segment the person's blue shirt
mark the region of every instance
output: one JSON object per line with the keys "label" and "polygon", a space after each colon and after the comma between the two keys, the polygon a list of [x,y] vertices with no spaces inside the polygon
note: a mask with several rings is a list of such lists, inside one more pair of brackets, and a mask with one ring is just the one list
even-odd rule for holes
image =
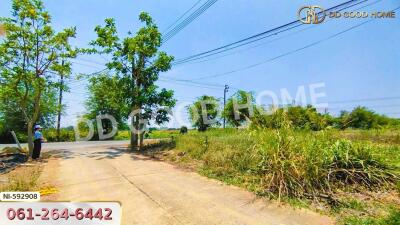
{"label": "person's blue shirt", "polygon": [[42,133],[38,130],[34,132],[34,140],[40,139],[44,138],[43,137]]}

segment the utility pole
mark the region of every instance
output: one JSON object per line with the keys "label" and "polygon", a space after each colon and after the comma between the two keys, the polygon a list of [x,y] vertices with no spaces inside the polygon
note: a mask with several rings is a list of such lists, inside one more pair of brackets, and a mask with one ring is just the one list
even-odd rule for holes
{"label": "utility pole", "polygon": [[[225,85],[224,90],[224,108],[225,110],[226,102],[226,94],[229,90],[229,86],[227,85]],[[223,127],[225,130],[226,124],[226,119],[224,114],[223,119]]]}
{"label": "utility pole", "polygon": [[[60,80],[59,94],[58,111],[57,128],[57,141],[60,142],[60,125],[61,119],[62,105],[63,91],[64,79],[64,75],[62,72],[60,75],[61,81]],[[62,62],[62,67],[64,67],[64,59]]]}

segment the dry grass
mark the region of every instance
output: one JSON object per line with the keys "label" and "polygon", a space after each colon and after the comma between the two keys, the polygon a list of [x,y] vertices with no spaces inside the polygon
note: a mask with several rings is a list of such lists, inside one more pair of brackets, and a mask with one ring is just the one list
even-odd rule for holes
{"label": "dry grass", "polygon": [[18,167],[14,170],[7,174],[3,175],[2,174],[3,179],[7,180],[9,181],[0,185],[0,191],[35,191],[38,189],[37,182],[40,175],[41,170],[40,166],[36,165],[32,166],[22,166]]}

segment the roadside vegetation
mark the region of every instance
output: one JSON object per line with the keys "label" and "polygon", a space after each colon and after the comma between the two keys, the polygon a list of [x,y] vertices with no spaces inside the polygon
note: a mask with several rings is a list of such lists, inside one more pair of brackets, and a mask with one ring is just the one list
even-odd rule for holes
{"label": "roadside vegetation", "polygon": [[348,221],[354,221],[349,224],[365,224],[361,222],[355,223],[356,219],[369,220],[374,217],[385,219],[387,212],[391,212],[395,218],[398,214],[400,184],[399,175],[400,158],[398,153],[400,149],[400,144],[389,146],[374,142],[364,140],[363,136],[364,132],[353,131],[353,134],[358,134],[359,138],[340,137],[341,131],[334,130],[328,131],[296,131],[292,129],[283,128],[275,130],[265,129],[254,130],[218,129],[213,129],[206,132],[193,132],[183,135],[178,135],[172,150],[156,155],[186,167],[193,168],[205,176],[223,181],[227,183],[243,187],[259,195],[304,206],[312,205],[316,209],[331,213],[337,216],[344,215]]}
{"label": "roadside vegetation", "polygon": [[38,166],[34,166],[36,167],[20,167],[14,170],[7,174],[1,175],[2,178],[7,180],[7,182],[2,183],[0,186],[0,192],[9,191],[7,192],[14,191],[37,191],[38,189],[38,180],[41,172],[41,168]]}
{"label": "roadside vegetation", "polygon": [[[349,113],[344,113],[336,118],[318,113],[311,107],[296,107],[277,110],[270,114],[259,114],[243,122],[247,122],[247,128],[208,128],[206,132],[193,131],[175,136],[173,144],[155,148],[162,151],[149,152],[152,156],[161,158],[195,170],[208,177],[245,188],[261,196],[303,207],[310,207],[318,211],[331,214],[337,217],[340,224],[398,224],[399,219],[400,191],[400,130],[397,126],[398,120],[380,116],[360,107]],[[345,122],[347,128],[342,128]]]}

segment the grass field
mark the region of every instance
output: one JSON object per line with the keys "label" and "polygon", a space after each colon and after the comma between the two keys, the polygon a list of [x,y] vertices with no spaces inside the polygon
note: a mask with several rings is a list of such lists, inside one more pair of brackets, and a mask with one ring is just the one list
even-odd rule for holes
{"label": "grass field", "polygon": [[[171,138],[176,136],[179,135],[179,130],[155,130],[148,132],[145,134],[145,138],[148,139],[158,139]],[[114,140],[129,140],[130,138],[130,131],[119,131],[115,137],[114,136]]]}
{"label": "grass field", "polygon": [[197,132],[193,131],[185,135],[176,135],[174,146],[168,152],[156,155],[184,166],[193,168],[205,176],[220,180],[226,183],[243,187],[259,195],[291,203],[298,206],[309,207],[321,212],[329,213],[337,217],[340,224],[399,224],[400,216],[399,180],[400,168],[400,149],[399,130],[372,130],[368,131],[352,130],[341,131],[331,130],[318,132],[306,131],[296,131],[287,129],[275,130],[257,130],[215,129],[205,132]]}

